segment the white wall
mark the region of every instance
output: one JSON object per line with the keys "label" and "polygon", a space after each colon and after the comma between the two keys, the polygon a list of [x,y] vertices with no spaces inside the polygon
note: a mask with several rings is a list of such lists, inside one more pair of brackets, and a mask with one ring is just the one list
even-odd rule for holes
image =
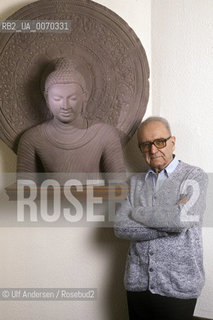
{"label": "white wall", "polygon": [[[152,88],[153,92],[152,99],[152,106],[153,114],[161,115],[168,118],[173,129],[173,134],[176,135],[177,141],[176,153],[180,159],[189,163],[200,166],[208,172],[212,172],[213,168],[212,158],[213,152],[212,134],[213,112],[213,96],[212,92],[213,78],[213,49],[212,45],[213,33],[213,0],[152,0],[151,26],[152,32],[151,36],[152,40]],[[213,241],[213,228],[204,228],[204,246],[206,273],[206,284],[197,306],[196,311],[196,315],[208,318],[213,318],[213,279],[212,275],[213,265],[213,257],[212,253]]]}
{"label": "white wall", "polygon": [[[176,153],[181,160],[203,167],[207,172],[212,172],[212,163],[211,158],[213,153],[212,134],[213,113],[212,98],[213,51],[212,47],[213,31],[213,0],[99,0],[98,2],[113,10],[128,22],[140,38],[147,53],[152,72],[151,77],[152,93],[146,116],[153,114],[167,117],[177,138],[177,144]],[[128,244],[115,239],[111,230],[84,228],[28,228],[0,228],[0,287],[98,287],[98,301],[93,303],[89,302],[58,302],[24,303],[0,302],[1,308],[0,320],[22,319],[84,319],[86,314],[88,318],[100,320],[125,319],[126,312],[124,291],[122,291],[122,281],[125,256]],[[213,279],[212,275],[213,263],[212,253],[213,239],[213,233],[211,228],[204,228],[204,237],[205,261],[207,279],[206,284],[196,309],[196,315],[213,319]],[[16,156],[0,141],[0,172],[14,172],[16,165]],[[0,19],[3,19],[24,5],[34,1],[8,0],[0,3]],[[129,169],[136,170],[141,169],[140,156],[136,149],[135,137],[126,148]]]}
{"label": "white wall", "polygon": [[[0,287],[36,287],[40,288],[49,287],[66,287],[70,288],[77,287],[98,287],[98,300],[94,302],[0,302],[0,320],[27,320],[48,319],[46,320],[63,319],[82,320],[86,318],[96,320],[110,320],[127,319],[127,312],[123,280],[124,266],[128,245],[128,241],[121,241],[115,238],[111,229],[91,228],[0,228]],[[150,61],[151,57],[150,17],[151,5],[150,0],[99,0],[98,2],[113,10],[126,20],[140,38]],[[16,156],[7,147],[4,143],[0,142],[0,172],[14,172],[16,167]],[[4,19],[24,5],[33,1],[14,0],[0,1],[0,19]],[[0,224],[3,223],[4,209],[0,207]],[[7,180],[1,175],[0,180],[1,188]]]}

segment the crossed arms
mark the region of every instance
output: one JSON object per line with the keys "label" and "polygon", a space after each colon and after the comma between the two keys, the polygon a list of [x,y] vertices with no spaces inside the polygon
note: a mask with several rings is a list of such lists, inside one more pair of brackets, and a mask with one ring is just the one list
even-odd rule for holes
{"label": "crossed arms", "polygon": [[[128,196],[116,213],[114,230],[116,235],[121,238],[137,241],[145,241],[167,236],[175,233],[179,233],[186,229],[201,225],[202,223],[202,217],[205,210],[205,199],[208,179],[206,174],[200,169],[194,167],[181,182],[177,189],[172,190],[168,190],[168,197],[165,199],[160,199],[160,202],[156,204],[146,205],[141,204],[135,199],[140,196],[140,190],[136,188],[138,179],[134,176],[131,180],[130,187],[130,192]],[[177,194],[177,201],[169,200],[169,196],[172,192]]]}

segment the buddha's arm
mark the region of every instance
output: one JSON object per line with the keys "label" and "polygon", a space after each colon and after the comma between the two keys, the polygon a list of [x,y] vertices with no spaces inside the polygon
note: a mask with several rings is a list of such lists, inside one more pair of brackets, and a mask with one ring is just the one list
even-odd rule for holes
{"label": "buddha's arm", "polygon": [[124,181],[125,179],[125,169],[124,162],[123,153],[119,136],[118,137],[117,131],[113,128],[108,134],[107,139],[105,139],[105,144],[103,153],[102,158],[102,169],[105,173],[109,174],[110,179],[113,178]]}
{"label": "buddha's arm", "polygon": [[21,179],[30,179],[34,181],[36,180],[36,176],[37,168],[36,156],[35,147],[31,138],[27,131],[21,138],[18,146],[17,159],[17,166],[18,178]]}

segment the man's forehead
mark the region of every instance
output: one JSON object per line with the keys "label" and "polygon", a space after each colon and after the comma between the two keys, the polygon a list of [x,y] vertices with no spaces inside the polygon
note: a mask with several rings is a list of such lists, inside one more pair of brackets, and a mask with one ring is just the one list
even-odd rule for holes
{"label": "man's forehead", "polygon": [[151,122],[150,122],[141,126],[138,131],[138,138],[142,138],[145,136],[152,136],[155,138],[160,138],[161,136],[162,135],[167,134],[169,133],[168,129],[165,124],[159,121],[153,121]]}
{"label": "man's forehead", "polygon": [[158,130],[167,130],[168,132],[168,129],[164,123],[159,121],[151,121],[151,122],[141,125],[141,128],[140,126],[139,131],[140,131],[144,132],[143,131],[147,132],[147,131],[155,129]]}

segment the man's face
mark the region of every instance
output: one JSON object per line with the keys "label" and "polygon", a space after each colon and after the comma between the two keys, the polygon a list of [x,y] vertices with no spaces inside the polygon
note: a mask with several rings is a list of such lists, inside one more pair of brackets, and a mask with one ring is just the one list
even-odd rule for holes
{"label": "man's face", "polygon": [[[143,153],[143,155],[147,164],[157,173],[164,169],[173,159],[173,153],[175,149],[175,137],[171,137],[171,138],[167,140],[165,148],[159,149],[153,144],[150,146],[149,151]],[[169,131],[168,130],[164,124],[158,121],[153,121],[141,127],[138,132],[138,140],[139,144],[143,142],[152,142],[156,139],[160,139],[162,138],[167,139],[170,135]]]}
{"label": "man's face", "polygon": [[55,84],[50,87],[48,91],[46,99],[48,106],[50,110],[53,114],[55,118],[62,122],[67,123],[71,122],[77,118],[82,112],[84,99],[85,99],[83,91],[80,85],[76,83],[71,83],[69,84]]}

